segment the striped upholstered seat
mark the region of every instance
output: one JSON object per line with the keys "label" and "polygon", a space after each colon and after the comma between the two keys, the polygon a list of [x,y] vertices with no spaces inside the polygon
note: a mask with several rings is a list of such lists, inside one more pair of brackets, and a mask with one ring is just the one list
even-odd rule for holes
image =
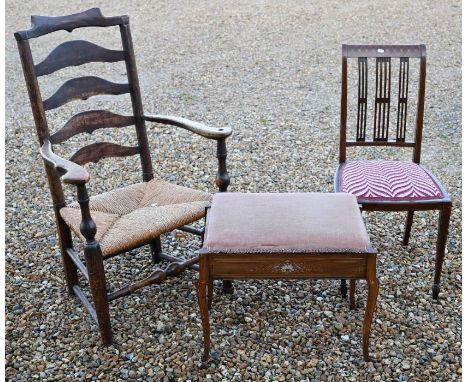
{"label": "striped upholstered seat", "polygon": [[408,201],[442,199],[444,194],[437,182],[421,165],[412,162],[394,161],[381,161],[359,160],[347,162],[340,166],[338,176],[338,191],[350,193],[356,196],[359,201],[382,201],[386,200],[397,201]]}

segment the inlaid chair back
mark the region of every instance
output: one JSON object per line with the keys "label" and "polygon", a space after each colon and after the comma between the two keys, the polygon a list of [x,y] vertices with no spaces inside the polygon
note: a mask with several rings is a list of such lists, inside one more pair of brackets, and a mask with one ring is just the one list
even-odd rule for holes
{"label": "inlaid chair back", "polygon": [[[34,117],[40,145],[50,142],[49,150],[52,150],[52,144],[59,144],[78,134],[91,133],[97,129],[110,128],[117,128],[135,125],[138,146],[124,146],[108,142],[97,142],[83,147],[73,154],[70,160],[81,165],[108,157],[119,157],[140,154],[144,182],[153,179],[153,173],[143,113],[143,109],[129,23],[129,16],[104,17],[98,7],[78,14],[60,17],[31,16],[32,25],[31,29],[15,33]],[[111,50],[83,40],[75,40],[64,42],[58,46],[40,63],[34,63],[29,41],[59,30],[71,32],[75,29],[87,27],[119,27],[123,50]],[[45,76],[67,67],[81,65],[93,62],[104,62],[111,63],[125,61],[128,83],[116,83],[94,76],[85,76],[67,80],[52,96],[43,100],[39,86],[38,77]],[[118,115],[106,110],[89,110],[72,116],[60,130],[50,134],[46,112],[60,107],[74,100],[85,100],[94,95],[121,95],[129,94],[133,110],[133,116]],[[46,166],[46,168],[55,204],[63,202],[63,191],[59,180],[60,174]]]}
{"label": "inlaid chair back", "polygon": [[[342,45],[342,86],[340,136],[340,148],[339,159],[341,164],[346,161],[346,148],[353,146],[389,146],[413,149],[413,162],[420,163],[424,108],[426,65],[426,48],[424,44],[418,45]],[[412,141],[408,139],[408,119],[410,65],[417,65],[419,74],[417,96],[412,98],[416,101],[415,127]],[[348,63],[352,60],[357,60],[357,100],[348,100]],[[354,123],[355,140],[347,140],[347,129],[352,127],[348,124],[348,105],[354,101],[357,105],[355,119],[350,118],[349,124]],[[392,75],[398,77],[397,92],[391,90]],[[370,99],[371,93],[369,89],[375,82],[374,98]],[[393,104],[396,112],[396,118],[390,117]],[[375,62],[375,71],[369,69]],[[375,81],[371,78],[370,73],[375,74]],[[371,109],[373,107],[373,115],[369,115]],[[392,99],[392,92],[396,97]],[[391,126],[396,119],[395,126]]]}

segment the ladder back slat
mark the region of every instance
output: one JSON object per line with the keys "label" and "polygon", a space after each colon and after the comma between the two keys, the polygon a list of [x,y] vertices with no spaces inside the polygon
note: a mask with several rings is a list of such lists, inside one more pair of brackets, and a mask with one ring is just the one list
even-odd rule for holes
{"label": "ladder back slat", "polygon": [[124,146],[108,142],[98,142],[85,146],[76,152],[70,159],[72,161],[78,164],[82,165],[90,162],[97,163],[101,159],[109,157],[116,157],[131,156],[137,154],[139,154],[140,150],[138,146]]}
{"label": "ladder back slat", "polygon": [[69,32],[77,28],[84,27],[104,27],[117,25],[121,25],[128,22],[128,16],[104,17],[99,8],[93,8],[83,12],[64,16],[53,17],[45,16],[39,16],[35,15],[31,16],[31,28],[27,30],[15,32],[15,38],[19,41],[34,38],[53,32],[61,30],[65,30]]}
{"label": "ladder back slat", "polygon": [[121,84],[110,82],[101,78],[92,76],[86,76],[72,79],[64,83],[51,97],[44,101],[44,109],[49,110],[54,109],[76,99],[82,99],[84,100],[92,96],[103,94],[118,95],[130,92],[129,91],[129,84]]}
{"label": "ladder back slat", "polygon": [[63,142],[75,135],[86,132],[90,134],[97,129],[108,128],[117,128],[129,126],[134,124],[134,116],[126,116],[120,115],[104,110],[93,110],[80,113],[75,115],[59,130],[50,136],[50,141],[55,144]]}
{"label": "ladder back slat", "polygon": [[40,76],[47,75],[69,66],[77,66],[92,62],[112,62],[123,61],[125,58],[123,50],[111,50],[84,40],[75,40],[63,43],[57,47],[40,63],[35,66],[35,70],[36,76]]}

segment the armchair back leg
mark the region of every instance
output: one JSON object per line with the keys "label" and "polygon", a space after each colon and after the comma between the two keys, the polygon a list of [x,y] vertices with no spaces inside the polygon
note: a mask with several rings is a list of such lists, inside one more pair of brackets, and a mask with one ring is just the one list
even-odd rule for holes
{"label": "armchair back leg", "polygon": [[161,241],[160,237],[158,237],[152,241],[150,245],[151,250],[152,260],[153,264],[157,264],[160,263],[161,259],[162,248]]}

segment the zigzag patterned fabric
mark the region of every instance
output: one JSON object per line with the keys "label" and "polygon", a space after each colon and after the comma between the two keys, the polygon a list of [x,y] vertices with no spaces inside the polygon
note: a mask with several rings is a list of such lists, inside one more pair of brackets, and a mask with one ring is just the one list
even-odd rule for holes
{"label": "zigzag patterned fabric", "polygon": [[356,161],[347,162],[340,168],[339,179],[339,191],[354,194],[360,200],[422,200],[439,199],[443,197],[443,193],[439,186],[429,173],[421,166],[413,162],[391,161],[380,161],[360,160]]}

